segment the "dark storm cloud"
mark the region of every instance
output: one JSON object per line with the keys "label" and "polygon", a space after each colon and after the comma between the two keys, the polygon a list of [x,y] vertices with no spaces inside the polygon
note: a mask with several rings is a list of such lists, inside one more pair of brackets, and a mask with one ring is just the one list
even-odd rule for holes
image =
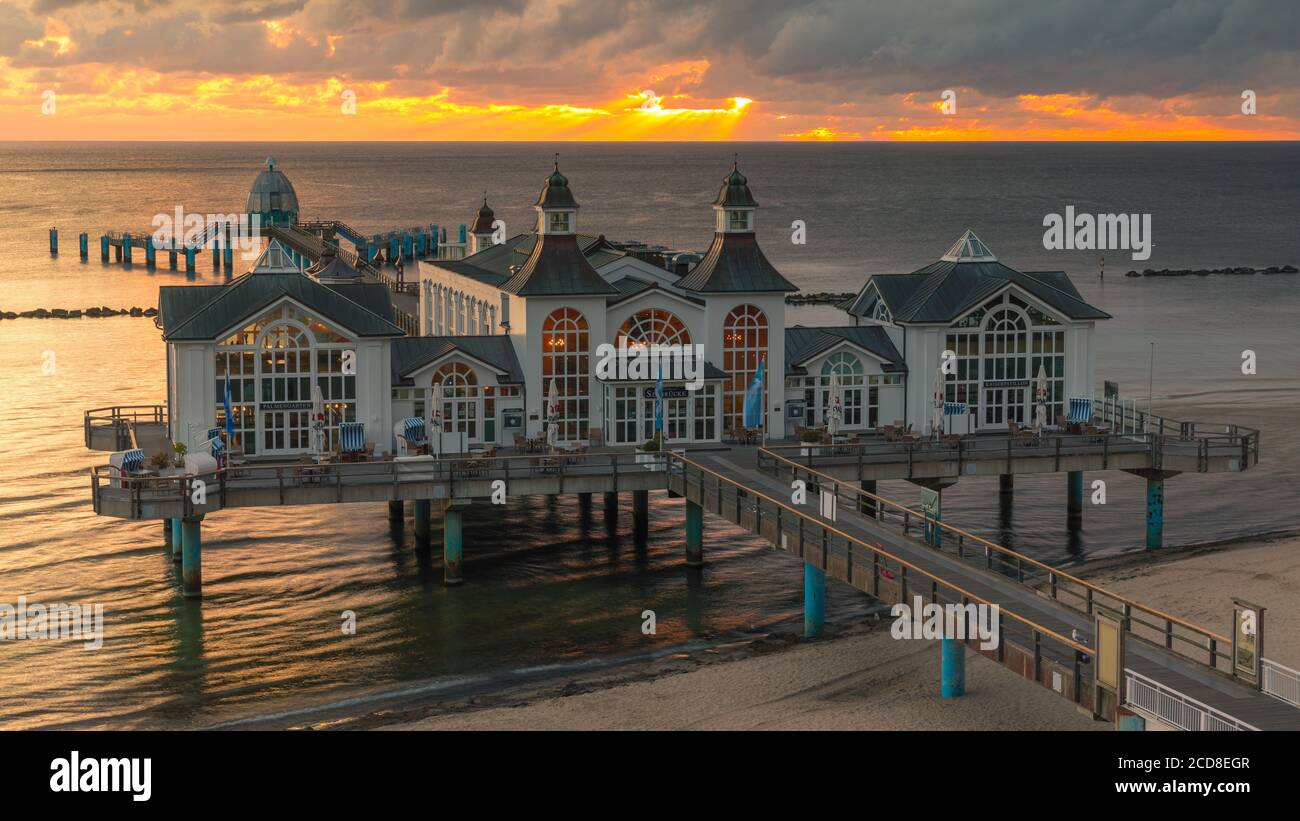
{"label": "dark storm cloud", "polygon": [[307,4],[308,0],[287,0],[287,2],[272,2],[238,3],[229,8],[214,11],[210,16],[211,20],[218,23],[245,22],[280,19],[301,11]]}

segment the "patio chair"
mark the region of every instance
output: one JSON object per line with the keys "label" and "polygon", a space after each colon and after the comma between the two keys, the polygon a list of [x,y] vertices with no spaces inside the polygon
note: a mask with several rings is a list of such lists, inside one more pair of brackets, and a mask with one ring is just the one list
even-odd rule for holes
{"label": "patio chair", "polygon": [[224,432],[222,428],[210,428],[207,432],[207,439],[211,441],[210,453],[219,466],[224,466],[224,462],[226,454],[226,449],[223,437]]}
{"label": "patio chair", "polygon": [[109,464],[117,476],[121,477],[120,487],[127,489],[130,485],[129,479],[148,475],[145,465],[145,455],[142,449],[137,448],[121,452],[111,453],[109,459]]}
{"label": "patio chair", "polygon": [[405,449],[408,453],[423,454],[428,452],[428,443],[425,420],[421,417],[408,417],[399,423],[399,431],[396,437],[402,440]]}
{"label": "patio chair", "polygon": [[339,428],[339,455],[341,461],[368,461],[373,454],[374,442],[365,442],[365,433],[364,424],[360,422],[341,422]]}
{"label": "patio chair", "polygon": [[1070,423],[1078,425],[1090,424],[1092,420],[1092,400],[1088,398],[1069,398],[1069,409],[1067,418]]}

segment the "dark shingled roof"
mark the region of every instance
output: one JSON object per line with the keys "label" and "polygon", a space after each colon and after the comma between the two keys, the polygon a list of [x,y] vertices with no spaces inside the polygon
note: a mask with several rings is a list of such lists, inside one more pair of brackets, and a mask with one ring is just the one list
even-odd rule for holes
{"label": "dark shingled roof", "polygon": [[543,188],[535,205],[542,208],[554,208],[575,209],[579,207],[568,185],[568,180],[559,170],[557,161],[553,172],[546,180]]}
{"label": "dark shingled roof", "polygon": [[453,351],[458,351],[489,364],[506,373],[499,381],[505,383],[524,383],[524,376],[513,345],[507,335],[475,335],[471,336],[437,336],[405,337],[393,341],[391,359],[393,384],[413,384],[410,374],[422,368]]}
{"label": "dark shingled roof", "polygon": [[796,325],[785,330],[785,359],[787,375],[803,375],[807,370],[798,364],[847,340],[851,343],[885,360],[881,367],[885,373],[907,373],[907,368],[901,355],[883,327],[873,326],[805,327]]}
{"label": "dark shingled roof", "polygon": [[[500,287],[514,276],[510,266],[522,267],[532,253],[539,237],[535,232],[515,235],[498,244],[493,245],[477,253],[456,261],[440,260],[425,263],[471,278],[493,287]],[[611,249],[603,237],[583,234],[576,234],[578,245],[589,260],[595,258],[602,264],[610,260],[610,255],[624,256],[622,252]]]}
{"label": "dark shingled roof", "polygon": [[714,205],[726,207],[754,207],[758,206],[748,186],[746,177],[738,171],[738,164],[734,164],[732,172],[725,178]]}
{"label": "dark shingled roof", "polygon": [[613,305],[639,295],[650,290],[659,290],[687,300],[695,304],[704,305],[704,301],[692,296],[678,293],[670,289],[662,289],[657,281],[645,281],[628,275],[612,284],[620,292],[608,298],[607,305]]}
{"label": "dark shingled roof", "polygon": [[362,336],[400,336],[405,333],[393,323],[393,307],[387,287],[378,283],[350,283],[331,286],[322,284],[299,272],[285,273],[276,268],[260,271],[256,269],[224,285],[206,286],[164,286],[160,288],[160,322],[166,340],[209,340],[262,312],[284,297],[289,297],[325,318]]}
{"label": "dark shingled roof", "polygon": [[1065,272],[1021,272],[1002,264],[973,232],[968,229],[940,260],[908,274],[873,275],[856,296],[839,304],[852,315],[868,317],[873,285],[896,322],[933,323],[954,321],[1010,285],[1015,285],[1065,316],[1073,320],[1109,319],[1110,315],[1085,302]]}
{"label": "dark shingled roof", "polygon": [[493,210],[488,205],[485,196],[482,207],[478,211],[470,229],[470,233],[480,234],[485,233],[490,233],[493,231],[492,224],[495,218]]}
{"label": "dark shingled roof", "polygon": [[524,297],[537,296],[598,295],[613,294],[619,292],[600,276],[584,255],[577,236],[572,234],[544,234],[534,246],[532,252],[517,273],[500,286],[502,290]]}
{"label": "dark shingled roof", "polygon": [[782,275],[766,258],[752,232],[735,233],[718,232],[703,259],[684,277],[676,284],[683,289],[700,292],[792,292],[800,290]]}

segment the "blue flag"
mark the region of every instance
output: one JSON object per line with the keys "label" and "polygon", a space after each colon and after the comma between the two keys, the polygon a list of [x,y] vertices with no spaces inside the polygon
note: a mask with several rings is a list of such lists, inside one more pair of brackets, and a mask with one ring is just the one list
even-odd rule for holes
{"label": "blue flag", "polygon": [[223,405],[225,416],[226,448],[229,448],[233,443],[233,438],[234,430],[232,404],[230,381],[227,377],[224,386]]}
{"label": "blue flag", "polygon": [[743,423],[745,427],[750,428],[760,427],[763,422],[763,383],[765,364],[765,357],[760,362],[753,379],[746,392],[743,410]]}
{"label": "blue flag", "polygon": [[655,430],[660,433],[663,429],[663,403],[664,393],[662,373],[657,380],[655,391]]}

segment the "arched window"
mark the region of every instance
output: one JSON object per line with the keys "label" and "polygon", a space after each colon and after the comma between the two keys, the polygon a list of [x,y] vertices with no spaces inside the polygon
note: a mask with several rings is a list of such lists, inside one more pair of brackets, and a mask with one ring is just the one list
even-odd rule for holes
{"label": "arched window", "polygon": [[584,316],[575,309],[566,307],[555,310],[544,320],[542,328],[542,402],[544,406],[548,399],[551,385],[556,384],[560,407],[559,438],[566,440],[579,440],[587,438],[589,419],[589,326]]}
{"label": "arched window", "polygon": [[690,334],[684,323],[674,314],[664,309],[651,308],[640,311],[627,319],[622,325],[615,338],[615,346],[619,345],[626,339],[626,347],[632,347],[654,345],[691,345]]}
{"label": "arched window", "polygon": [[[733,430],[744,428],[744,400],[746,391],[756,372],[760,361],[766,356],[768,341],[768,319],[761,309],[752,305],[740,305],[733,309],[725,319],[723,330],[723,367],[728,376],[725,384],[723,413],[725,426]],[[770,382],[772,375],[767,373],[764,382]],[[766,416],[767,400],[765,394],[763,404]],[[777,374],[774,378],[781,379],[783,375]]]}
{"label": "arched window", "polygon": [[830,387],[830,379],[833,374],[837,376],[840,389],[843,413],[841,424],[846,427],[862,425],[863,395],[863,365],[858,357],[850,353],[842,351],[829,356],[821,368],[822,398],[822,417],[826,419],[831,408]]}
{"label": "arched window", "polygon": [[434,401],[441,403],[442,429],[443,433],[464,433],[469,440],[477,439],[480,414],[480,392],[475,371],[466,363],[450,362],[440,367],[434,374],[431,381],[434,389]]}

